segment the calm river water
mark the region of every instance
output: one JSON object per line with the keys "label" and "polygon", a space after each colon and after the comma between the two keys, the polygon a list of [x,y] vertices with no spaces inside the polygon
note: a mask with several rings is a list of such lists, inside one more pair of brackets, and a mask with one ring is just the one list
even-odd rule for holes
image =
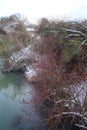
{"label": "calm river water", "polygon": [[27,82],[21,74],[17,73],[10,73],[4,74],[6,73],[0,73],[0,130],[40,130],[44,129],[44,124],[39,113],[38,112],[36,108],[36,104],[31,100],[34,100],[34,97],[37,96],[37,95],[33,86],[28,84]]}

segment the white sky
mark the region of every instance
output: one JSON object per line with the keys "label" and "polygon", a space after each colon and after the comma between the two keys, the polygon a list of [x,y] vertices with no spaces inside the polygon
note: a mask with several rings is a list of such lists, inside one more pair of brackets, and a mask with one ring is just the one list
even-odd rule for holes
{"label": "white sky", "polygon": [[0,17],[3,16],[9,15],[13,14],[18,13],[22,14],[26,16],[30,22],[35,22],[42,17],[48,17],[53,18],[51,17],[57,18],[57,17],[74,18],[76,19],[81,18],[87,18],[87,0],[0,0]]}

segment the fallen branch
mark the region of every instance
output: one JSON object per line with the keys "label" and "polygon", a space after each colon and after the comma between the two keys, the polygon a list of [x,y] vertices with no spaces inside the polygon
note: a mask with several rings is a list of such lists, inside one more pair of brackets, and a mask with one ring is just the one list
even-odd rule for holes
{"label": "fallen branch", "polygon": [[68,32],[76,33],[81,35],[85,37],[87,36],[87,35],[81,32],[82,31],[73,30],[65,28],[62,29]]}
{"label": "fallen branch", "polygon": [[74,125],[80,128],[85,129],[87,130],[87,127],[83,125],[75,124]]}
{"label": "fallen branch", "polygon": [[67,37],[67,38],[72,37],[79,37],[81,35],[79,34],[69,34]]}

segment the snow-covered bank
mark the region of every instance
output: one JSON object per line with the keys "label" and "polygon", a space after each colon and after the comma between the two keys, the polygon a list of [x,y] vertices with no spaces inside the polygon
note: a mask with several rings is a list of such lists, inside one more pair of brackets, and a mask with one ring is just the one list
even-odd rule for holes
{"label": "snow-covered bank", "polygon": [[17,71],[23,70],[21,71],[23,71],[25,76],[29,82],[35,81],[33,79],[33,77],[37,75],[37,69],[39,68],[34,68],[34,65],[41,60],[41,56],[35,52],[34,51],[31,45],[27,46],[29,47],[23,48],[19,51],[17,52],[15,52],[11,55],[12,56],[7,59],[8,66],[7,68],[7,63],[5,69],[4,68],[4,72]]}
{"label": "snow-covered bank", "polygon": [[15,29],[18,24],[18,22],[13,22],[3,27],[3,30],[7,32],[5,33],[10,33],[14,32]]}

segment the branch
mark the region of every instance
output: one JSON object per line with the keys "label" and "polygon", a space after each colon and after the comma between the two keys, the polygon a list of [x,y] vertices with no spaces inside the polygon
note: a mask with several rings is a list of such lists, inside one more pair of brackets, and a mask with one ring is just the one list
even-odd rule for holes
{"label": "branch", "polygon": [[83,125],[75,124],[73,125],[80,127],[78,128],[86,129],[87,130],[87,127]]}
{"label": "branch", "polygon": [[80,44],[83,45],[87,42],[87,40],[86,39]]}
{"label": "branch", "polygon": [[69,34],[67,37],[67,38],[72,37],[79,37],[81,35],[79,34]]}
{"label": "branch", "polygon": [[77,116],[83,119],[84,119],[85,122],[87,122],[87,118],[83,115],[79,114],[81,113],[71,112],[61,112],[63,113],[59,114],[53,116],[46,120],[52,119],[56,117],[60,117],[64,115],[68,116],[66,115],[72,115]]}
{"label": "branch", "polygon": [[81,113],[71,112],[63,112],[62,115],[73,115],[78,116],[82,118],[87,122],[87,118],[83,115],[79,114]]}
{"label": "branch", "polygon": [[82,33],[81,31],[73,30],[65,28],[62,29],[68,32],[76,33],[81,35],[85,37],[86,37],[86,34]]}
{"label": "branch", "polygon": [[61,99],[57,101],[54,103],[58,104],[62,102],[68,102],[72,100],[67,100]]}

